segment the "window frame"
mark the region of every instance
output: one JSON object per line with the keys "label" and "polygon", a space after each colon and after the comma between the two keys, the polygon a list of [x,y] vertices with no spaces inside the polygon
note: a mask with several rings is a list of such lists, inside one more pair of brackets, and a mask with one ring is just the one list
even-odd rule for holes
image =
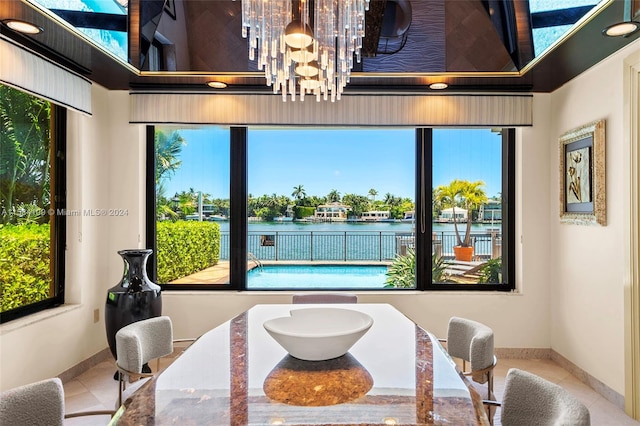
{"label": "window frame", "polygon": [[[469,284],[431,283],[431,250],[432,220],[424,220],[424,226],[419,230],[420,223],[416,223],[416,288],[402,288],[384,289],[392,292],[407,291],[513,291],[515,287],[515,129],[504,127],[502,134],[502,178],[503,216],[502,220],[503,238],[503,284]],[[229,220],[229,235],[243,235],[241,238],[230,238],[229,256],[230,260],[229,283],[224,285],[216,284],[160,284],[163,290],[187,290],[290,291],[292,289],[247,289],[247,241],[246,237],[248,229],[247,210],[247,192],[248,170],[247,152],[249,126],[230,126],[230,209],[233,213]],[[432,186],[432,164],[433,128],[419,126],[416,130],[415,146],[416,160],[415,195],[416,219],[431,217],[430,195]],[[155,171],[154,144],[155,126],[149,125],[147,129],[147,221],[147,232],[146,247],[155,251]],[[148,275],[155,281],[157,277],[156,259],[153,254],[148,264]],[[295,290],[335,291],[340,289],[299,288]],[[380,289],[358,289],[358,291],[380,291]],[[354,291],[350,288],[345,290]]]}
{"label": "window frame", "polygon": [[50,223],[50,257],[52,278],[51,285],[54,295],[44,300],[15,308],[4,312],[0,312],[0,324],[24,317],[38,312],[64,304],[65,296],[66,215],[62,214],[51,214],[50,212],[66,211],[66,197],[67,179],[66,162],[67,140],[67,109],[51,102],[50,157],[50,205],[49,209]]}
{"label": "window frame", "polygon": [[[426,226],[425,232],[417,232],[417,248],[416,257],[424,261],[415,263],[423,267],[416,271],[417,289],[427,291],[501,291],[506,292],[515,290],[515,172],[515,153],[516,145],[515,128],[504,127],[502,131],[502,205],[503,210],[502,219],[502,259],[503,283],[495,284],[490,283],[480,284],[432,283],[432,278],[430,265],[431,253],[431,239],[433,222],[429,220],[425,221]],[[417,137],[419,145],[423,143],[424,149],[419,153],[424,156],[424,167],[421,180],[418,176],[417,187],[426,189],[430,192],[433,185],[432,176],[433,128],[417,129],[423,133]],[[417,211],[417,217],[431,217],[431,205],[423,197],[424,203],[417,203],[421,206],[429,205],[428,210],[424,209]],[[422,191],[424,196],[428,192]]]}

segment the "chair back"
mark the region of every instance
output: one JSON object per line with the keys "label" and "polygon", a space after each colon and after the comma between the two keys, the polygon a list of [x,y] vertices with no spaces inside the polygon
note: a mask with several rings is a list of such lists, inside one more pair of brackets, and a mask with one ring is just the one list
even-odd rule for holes
{"label": "chair back", "polygon": [[552,425],[590,426],[590,414],[586,406],[568,391],[557,385],[533,374],[512,367],[508,372],[505,381],[505,387],[502,408],[501,421],[503,426]]}
{"label": "chair back", "polygon": [[339,293],[322,292],[318,293],[297,293],[292,296],[292,304],[311,304],[334,303],[357,303],[358,299],[357,294],[347,293]]}
{"label": "chair back", "polygon": [[449,321],[447,335],[447,351],[451,356],[465,360],[471,364],[471,372],[484,369],[493,365],[494,361],[494,335],[491,328],[481,323],[468,319],[456,317],[452,317]]}
{"label": "chair back", "polygon": [[116,334],[116,340],[117,366],[122,369],[134,373],[141,373],[143,365],[154,359],[168,355],[173,352],[173,335],[171,319],[167,316],[160,316],[138,321],[121,328]]}
{"label": "chair back", "polygon": [[57,378],[51,378],[45,380],[29,384],[2,392],[0,396],[0,424],[4,426],[62,426],[64,422],[64,392],[61,380]]}

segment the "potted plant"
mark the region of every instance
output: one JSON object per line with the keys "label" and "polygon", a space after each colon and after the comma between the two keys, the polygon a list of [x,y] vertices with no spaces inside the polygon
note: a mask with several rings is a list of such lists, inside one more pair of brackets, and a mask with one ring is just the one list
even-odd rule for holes
{"label": "potted plant", "polygon": [[[456,260],[467,261],[471,261],[473,257],[473,247],[471,243],[471,228],[473,213],[480,205],[487,201],[486,193],[483,191],[484,182],[480,181],[473,182],[457,179],[452,181],[447,185],[442,185],[437,187],[435,193],[435,198],[445,208],[451,207],[453,210],[453,220],[457,243],[453,248]],[[466,210],[467,214],[466,225],[466,231],[463,239],[460,235],[458,227],[458,219],[455,211],[456,207]]]}

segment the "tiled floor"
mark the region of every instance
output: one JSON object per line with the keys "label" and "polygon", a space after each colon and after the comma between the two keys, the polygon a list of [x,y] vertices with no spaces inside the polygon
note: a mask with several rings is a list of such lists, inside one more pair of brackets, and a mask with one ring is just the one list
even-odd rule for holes
{"label": "tiled floor", "polygon": [[[496,368],[494,389],[497,399],[501,400],[504,388],[504,379],[509,368],[514,367],[531,372],[560,385],[574,394],[590,409],[592,425],[612,426],[625,425],[631,425],[640,426],[640,422],[633,420],[622,411],[551,360],[500,359]],[[64,384],[66,397],[66,411],[70,412],[87,410],[110,409],[114,407],[117,394],[117,382],[113,380],[114,370],[114,364],[111,360],[100,364],[70,381]],[[106,425],[109,421],[108,417],[84,417],[68,420],[66,425]],[[498,410],[495,417],[495,425],[500,425]]]}

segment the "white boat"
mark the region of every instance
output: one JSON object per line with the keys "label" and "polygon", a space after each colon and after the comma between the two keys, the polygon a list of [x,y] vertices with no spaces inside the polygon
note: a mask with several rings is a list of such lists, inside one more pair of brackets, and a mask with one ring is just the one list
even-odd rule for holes
{"label": "white boat", "polygon": [[274,217],[273,220],[275,222],[291,222],[293,221],[293,217],[281,216],[277,216],[279,217]]}

